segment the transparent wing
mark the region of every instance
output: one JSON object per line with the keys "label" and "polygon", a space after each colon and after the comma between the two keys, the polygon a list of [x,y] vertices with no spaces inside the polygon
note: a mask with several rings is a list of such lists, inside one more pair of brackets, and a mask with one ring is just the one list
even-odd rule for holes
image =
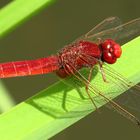
{"label": "transparent wing", "polygon": [[[104,67],[105,72],[107,80],[110,82],[108,83],[107,81],[106,83],[101,80],[102,78],[102,74],[99,73],[99,71],[97,72],[101,75],[100,76],[96,76],[100,79],[96,79],[93,84],[89,83],[88,78],[81,73],[82,72],[77,70],[70,64],[65,64],[67,65],[66,67],[68,68],[67,71],[68,72],[72,73],[74,77],[78,79],[81,83],[78,85],[87,85],[88,82],[88,88],[91,95],[94,95],[90,97],[87,92],[88,97],[90,98],[95,108],[97,108],[97,106],[101,106],[101,102],[105,104],[105,106],[116,111],[128,119],[129,119],[136,124],[140,125],[140,121],[132,114],[128,111],[122,107],[116,102],[112,100],[113,96],[115,97],[115,94],[113,93],[119,92],[119,93],[123,92],[127,90],[131,87],[133,86],[133,84],[120,76],[117,72],[114,72],[108,68]],[[71,70],[75,70],[76,72],[76,74],[71,72]],[[112,93],[112,89],[113,87],[114,91]],[[85,61],[86,59],[88,57],[85,57]],[[83,56],[82,59],[83,60],[84,60]],[[115,87],[118,86],[118,88]],[[93,69],[96,70],[98,69]],[[93,78],[95,78],[94,76]],[[82,83],[84,84],[81,84]],[[105,90],[106,89],[108,90]],[[92,100],[91,98],[92,97]]]}
{"label": "transparent wing", "polygon": [[120,25],[121,25],[121,20],[117,17],[111,17],[107,18],[97,25],[87,33],[86,32],[85,37],[89,37],[95,34],[108,29],[116,27]]}
{"label": "transparent wing", "polygon": [[98,42],[98,38],[95,37],[91,38],[92,36],[97,34],[103,31],[107,31],[106,30],[114,28],[120,25],[121,25],[121,20],[117,17],[111,17],[104,19],[104,20],[93,28],[88,32],[72,42],[74,43],[80,40],[81,40],[85,39],[83,40],[88,40],[89,39],[91,41],[99,43]]}
{"label": "transparent wing", "polygon": [[122,75],[118,73],[114,70],[115,69],[110,68],[107,64],[106,67],[104,67],[106,74],[112,76],[115,81],[117,80],[118,82],[116,83],[120,83],[118,84],[122,86],[123,84],[124,86],[124,87],[127,91],[115,99],[115,101],[129,108],[138,112],[140,112],[140,86],[136,85],[136,86]]}
{"label": "transparent wing", "polygon": [[117,72],[113,69],[111,68],[107,65],[105,65],[104,68],[105,72],[107,76],[108,77],[106,78],[111,77],[112,80],[113,78],[113,83],[119,84],[118,85],[118,86],[123,88],[127,91],[126,92],[122,94],[114,100],[120,104],[125,106],[129,108],[138,112],[140,112],[140,87],[136,85],[136,86],[122,75]]}
{"label": "transparent wing", "polygon": [[[86,35],[85,40],[87,40],[94,41],[98,39],[99,38],[103,40],[108,39],[110,38],[115,40],[115,41],[120,43],[121,44],[122,44],[127,41],[132,39],[140,34],[140,18],[136,18],[138,19],[135,19],[127,23],[121,25],[114,28],[108,29],[103,31],[96,34],[92,34],[89,36],[87,37]],[[125,39],[127,40],[124,40]]]}
{"label": "transparent wing", "polygon": [[126,107],[131,108],[129,109],[133,110],[137,112],[140,112],[140,90],[136,90],[135,86],[134,88],[130,89],[123,94],[116,98],[115,101],[125,106]]}

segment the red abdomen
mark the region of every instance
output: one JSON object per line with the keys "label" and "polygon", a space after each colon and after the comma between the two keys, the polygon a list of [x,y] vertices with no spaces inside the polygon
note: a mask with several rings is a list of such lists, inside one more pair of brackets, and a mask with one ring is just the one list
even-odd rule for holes
{"label": "red abdomen", "polygon": [[0,64],[0,78],[4,78],[20,76],[34,75],[39,74],[44,74],[55,71],[59,69],[58,57],[56,56],[50,56],[52,57],[43,58],[35,60],[31,60],[23,61],[12,62],[4,63]]}

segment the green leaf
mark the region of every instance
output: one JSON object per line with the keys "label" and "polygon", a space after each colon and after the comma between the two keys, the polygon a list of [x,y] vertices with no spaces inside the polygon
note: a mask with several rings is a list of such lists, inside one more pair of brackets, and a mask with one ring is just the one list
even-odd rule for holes
{"label": "green leaf", "polygon": [[[95,110],[92,105],[89,99],[83,99],[79,94],[75,88],[69,86],[61,81],[57,83],[42,91],[33,97],[24,102],[23,102],[16,106],[8,112],[0,116],[0,136],[2,140],[16,139],[17,140],[45,140],[49,138],[66,128]],[[140,63],[139,59],[140,45],[140,36],[132,41],[123,46],[123,55],[116,64],[109,66],[117,71],[136,84],[136,83],[140,82]],[[91,83],[94,84],[101,75],[97,74]],[[113,98],[121,94],[121,90],[111,95]],[[97,104],[98,107],[102,106],[105,102],[99,99],[100,104]],[[113,93],[113,88],[118,88],[118,86],[114,87],[110,87]],[[64,98],[65,93],[67,94],[67,99]],[[102,92],[103,92],[109,89],[104,88]],[[81,90],[85,91],[84,86]],[[101,78],[99,82],[102,82],[102,78]],[[108,92],[110,92],[110,88],[109,90]]]}
{"label": "green leaf", "polygon": [[12,30],[17,26],[18,26],[34,14],[38,12],[42,9],[46,7],[55,0],[16,0],[10,3],[5,7],[0,10],[0,37],[4,36],[4,35]]}

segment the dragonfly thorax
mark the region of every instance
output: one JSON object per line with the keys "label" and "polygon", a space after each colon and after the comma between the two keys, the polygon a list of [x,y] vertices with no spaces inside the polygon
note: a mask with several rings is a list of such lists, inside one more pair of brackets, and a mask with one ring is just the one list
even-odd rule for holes
{"label": "dragonfly thorax", "polygon": [[64,48],[59,54],[60,70],[56,73],[61,77],[67,77],[65,76],[70,75],[83,67],[90,67],[96,64],[97,62],[101,57],[101,51],[98,45],[94,43],[87,41],[82,40],[82,41],[77,42]]}

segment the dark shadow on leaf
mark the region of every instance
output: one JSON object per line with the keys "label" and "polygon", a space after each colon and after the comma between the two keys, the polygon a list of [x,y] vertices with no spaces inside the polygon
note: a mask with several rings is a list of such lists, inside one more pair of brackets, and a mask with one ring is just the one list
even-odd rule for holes
{"label": "dark shadow on leaf", "polygon": [[[89,99],[86,95],[85,92],[84,84],[83,84],[74,77],[70,77],[70,78],[63,81],[59,82],[54,85],[49,87],[49,88],[42,91],[37,95],[26,101],[26,103],[32,106],[38,110],[54,118],[71,118],[82,117],[91,112],[92,112],[93,108]],[[97,70],[96,70],[93,77],[97,74]],[[85,74],[87,74],[87,71],[84,70]],[[74,93],[70,92],[75,89]],[[85,77],[87,76],[82,73]],[[88,106],[87,108],[84,106]],[[80,107],[79,109],[78,111],[78,107]],[[70,83],[73,82],[72,84]],[[84,92],[84,96],[83,94]]]}

